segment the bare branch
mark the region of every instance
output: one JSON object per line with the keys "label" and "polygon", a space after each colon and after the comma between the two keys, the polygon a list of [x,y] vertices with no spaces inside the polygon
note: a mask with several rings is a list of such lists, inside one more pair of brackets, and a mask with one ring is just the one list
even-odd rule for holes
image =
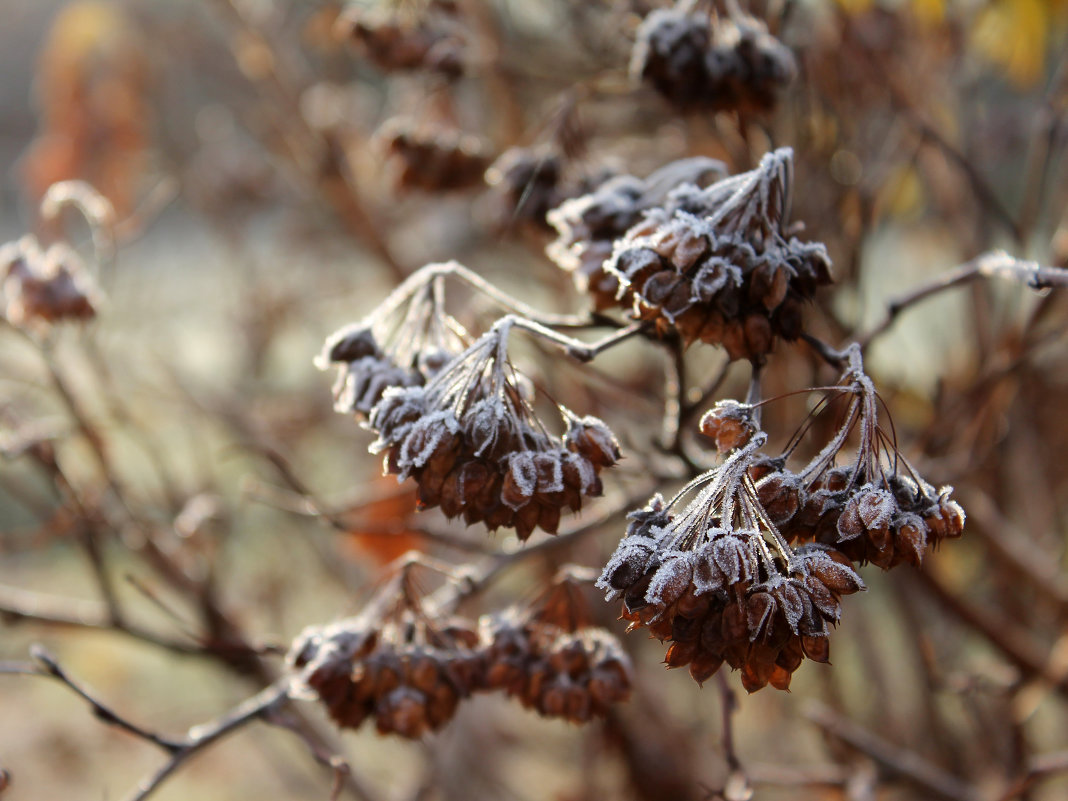
{"label": "bare branch", "polygon": [[932,796],[949,801],[978,801],[980,795],[972,788],[928,761],[918,753],[892,744],[878,735],[843,717],[824,705],[813,702],[805,712],[805,716],[827,733],[868,756],[885,769],[907,780],[923,789]]}
{"label": "bare branch", "polygon": [[1021,283],[1035,290],[1068,287],[1068,270],[1040,265],[1035,262],[1021,260],[999,250],[984,253],[891,301],[888,305],[887,318],[857,340],[864,350],[872,341],[892,326],[899,314],[917,303],[941,292],[964,284],[979,278],[1002,278]]}

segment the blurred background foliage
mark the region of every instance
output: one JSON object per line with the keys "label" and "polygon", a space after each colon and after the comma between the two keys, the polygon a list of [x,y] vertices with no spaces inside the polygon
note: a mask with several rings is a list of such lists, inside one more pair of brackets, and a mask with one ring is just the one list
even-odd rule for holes
{"label": "blurred background foliage", "polygon": [[[533,305],[561,312],[585,308],[569,277],[543,255],[551,236],[479,177],[463,186],[409,188],[391,130],[440,141],[461,135],[488,162],[515,146],[555,156],[574,185],[610,170],[643,176],[684,155],[715,156],[741,172],[775,146],[795,148],[794,218],[832,254],[836,280],[807,315],[814,333],[837,345],[880,324],[890,299],[993,247],[1058,268],[1068,265],[1068,3],[1063,0],[757,0],[745,6],[794,52],[800,73],[771,112],[679,113],[626,75],[635,29],[653,0],[457,0],[464,75],[420,70],[386,72],[336,33],[341,5],[324,0],[5,0],[0,35],[0,234],[55,236],[34,214],[49,185],[74,178],[89,182],[115,205],[119,259],[97,267],[107,300],[87,327],[58,327],[46,345],[0,327],[0,436],[0,660],[19,660],[39,641],[124,714],[173,733],[215,716],[265,685],[280,668],[279,654],[303,627],[357,611],[386,564],[412,546],[472,562],[515,543],[446,521],[436,510],[412,516],[413,496],[365,452],[371,436],[331,409],[329,380],[311,365],[326,334],[371,310],[401,278],[425,262],[458,259]],[[933,482],[952,483],[969,516],[965,537],[930,556],[923,571],[865,572],[870,591],[851,600],[832,642],[833,667],[806,664],[789,693],[758,692],[724,715],[729,695],[661,667],[662,649],[639,634],[624,638],[637,664],[634,698],[608,723],[575,728],[485,697],[466,702],[450,727],[418,744],[361,731],[337,736],[309,704],[304,711],[324,747],[345,755],[368,798],[671,798],[1056,799],[1068,792],[1068,580],[1065,575],[1068,426],[1068,304],[1062,294],[995,282],[971,284],[908,309],[871,346],[869,361],[905,452]],[[97,721],[61,686],[0,675],[0,766],[12,775],[4,800],[122,796],[160,760],[148,746]],[[655,453],[664,399],[662,351],[633,342],[584,369],[531,347],[523,366],[561,402],[606,419],[630,454]],[[203,754],[157,793],[160,799],[328,798],[331,777],[287,731],[255,726]],[[565,560],[600,567],[624,530],[621,514],[561,552],[518,563],[471,611],[489,610],[531,593]],[[766,396],[828,381],[805,346],[779,344],[766,372]],[[101,587],[71,494],[102,515],[101,553],[113,586]],[[698,344],[686,356],[693,400],[725,366],[718,350]],[[764,426],[783,443],[806,415],[803,398],[769,406]],[[641,486],[646,463],[635,454],[618,468],[610,494]],[[708,400],[744,395],[748,371],[735,365]],[[66,495],[27,453],[48,453],[75,488]],[[489,325],[488,304],[460,293],[465,324]],[[64,235],[92,260],[90,230],[65,216]],[[130,627],[111,626],[101,602],[108,590]],[[594,601],[602,623],[621,634],[614,610]],[[384,4],[417,19],[428,3]],[[460,538],[468,550],[447,547],[424,531]],[[341,531],[323,523],[321,510],[333,510]]]}

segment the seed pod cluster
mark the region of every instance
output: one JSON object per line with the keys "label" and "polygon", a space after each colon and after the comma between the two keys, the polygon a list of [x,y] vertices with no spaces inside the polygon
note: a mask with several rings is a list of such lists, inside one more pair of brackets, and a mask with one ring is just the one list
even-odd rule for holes
{"label": "seed pod cluster", "polygon": [[584,628],[572,632],[539,618],[536,613],[515,608],[481,618],[480,623],[487,663],[486,689],[500,690],[546,717],[560,717],[576,723],[585,723],[595,716],[604,716],[612,705],[627,699],[630,689],[630,663],[617,639],[603,628]]}
{"label": "seed pod cluster", "polygon": [[354,4],[348,7],[337,22],[339,32],[353,41],[367,60],[384,72],[426,71],[440,74],[448,78],[456,78],[463,74],[465,43],[453,14],[441,11],[445,4],[435,3],[432,12],[406,16],[395,9],[383,7],[368,8]]}
{"label": "seed pod cluster", "polygon": [[498,217],[497,222],[503,229],[524,223],[539,229],[548,228],[546,216],[550,209],[559,204],[568,192],[562,184],[564,173],[564,163],[560,154],[549,148],[513,147],[501,154],[486,171],[484,178],[491,191]]}
{"label": "seed pod cluster", "polygon": [[466,345],[466,335],[459,323],[444,311],[441,293],[431,284],[414,293],[404,308],[383,319],[370,319],[341,328],[327,339],[316,363],[322,370],[335,365],[338,371],[333,390],[336,410],[365,420],[388,387],[420,387],[439,372],[450,359]]}
{"label": "seed pod cluster", "polygon": [[492,530],[502,526],[514,528],[519,539],[526,540],[536,527],[555,534],[564,509],[580,510],[584,497],[601,495],[602,487],[599,472],[619,460],[619,446],[607,425],[593,417],[580,418],[560,407],[568,428],[562,439],[550,434],[531,408],[530,391],[507,359],[507,339],[511,324],[508,317],[457,357],[424,386],[388,388],[371,414],[369,424],[379,434],[371,452],[385,452],[385,469],[402,480],[410,476],[418,483],[420,508],[440,507],[449,518],[462,515],[468,524],[482,521]]}
{"label": "seed pod cluster", "polygon": [[557,239],[547,247],[547,255],[562,269],[571,273],[578,289],[590,295],[597,311],[619,305],[620,289],[617,277],[604,271],[604,263],[613,253],[614,242],[640,221],[646,211],[668,202],[668,198],[683,186],[696,193],[698,184],[710,178],[726,175],[722,162],[706,158],[691,158],[672,162],[643,180],[629,175],[617,176],[606,181],[591,192],[565,201],[547,214],[548,221],[558,233]]}
{"label": "seed pod cluster", "polygon": [[796,75],[797,67],[791,51],[769,33],[766,26],[758,19],[738,14],[722,19],[691,9],[692,3],[679,3],[675,8],[655,10],[646,17],[639,28],[629,70],[636,79],[649,84],[675,107],[685,111],[767,111],[774,106],[777,91],[790,83]]}
{"label": "seed pod cluster", "polygon": [[830,261],[823,244],[802,242],[787,233],[792,180],[792,150],[784,148],[765,155],[756,169],[718,182],[698,192],[684,186],[666,207],[651,210],[615,244],[614,252],[603,268],[620,282],[619,298],[631,301],[636,318],[655,321],[660,329],[675,328],[687,344],[698,340],[723,345],[731,359],[747,358],[761,364],[778,337],[793,341],[802,334],[802,305],[821,286],[831,282]]}
{"label": "seed pod cluster", "polygon": [[340,727],[357,728],[367,719],[373,719],[378,731],[413,739],[440,728],[453,717],[459,702],[481,686],[484,669],[477,631],[469,622],[454,619],[441,626],[432,624],[428,616],[410,608],[383,620],[371,614],[319,627],[309,627],[295,641],[287,661],[299,677],[301,691],[320,701]]}
{"label": "seed pod cluster", "polygon": [[606,714],[611,706],[628,698],[631,684],[631,665],[618,640],[606,630],[587,625],[588,611],[575,608],[577,588],[567,579],[552,585],[537,603],[482,616],[477,627],[465,619],[445,617],[439,624],[439,610],[425,600],[410,581],[411,569],[420,562],[408,560],[359,616],[324,626],[309,626],[295,639],[286,661],[295,678],[293,693],[320,701],[339,726],[357,729],[365,720],[374,719],[378,731],[416,739],[450,721],[460,701],[475,692],[503,692],[543,715],[581,723]]}
{"label": "seed pod cluster", "polygon": [[[919,566],[928,547],[938,545],[943,539],[961,536],[965,520],[963,508],[949,497],[952,490],[947,487],[936,491],[894,450],[892,442],[886,442],[877,420],[877,399],[874,386],[862,369],[858,347],[848,351],[849,365],[838,385],[850,396],[844,419],[831,442],[797,474],[785,469],[785,457],[765,463],[755,472],[757,496],[782,535],[791,542],[815,542],[833,546],[856,563],[870,562],[886,570],[904,562]],[[846,464],[834,464],[851,434],[859,428],[859,441],[856,451]]]}
{"label": "seed pod cluster", "polygon": [[491,159],[483,142],[476,137],[439,126],[418,126],[406,119],[394,119],[386,122],[376,135],[385,153],[392,172],[393,183],[398,191],[410,191],[443,192],[468,189],[482,184],[484,174]]}
{"label": "seed pod cluster", "polygon": [[35,237],[28,236],[17,242],[10,243],[0,248],[0,294],[3,300],[3,312],[5,319],[15,327],[42,329],[62,321],[85,321],[94,317],[100,300],[99,294],[78,254],[65,244],[57,243],[42,252]]}
{"label": "seed pod cluster", "polygon": [[[735,448],[719,467],[697,478],[668,503],[657,494],[645,508],[630,514],[631,524],[597,582],[610,599],[623,598],[623,615],[632,628],[647,627],[656,638],[672,641],[664,660],[669,667],[688,666],[692,678],[702,684],[725,663],[741,671],[743,685],[750,693],[768,685],[788,690],[792,674],[806,658],[826,663],[828,656],[827,635],[840,616],[840,597],[865,588],[846,556],[816,543],[792,550],[762,514],[747,471],[767,436],[757,431],[745,445]],[[672,509],[694,491],[697,496],[676,515]]]}

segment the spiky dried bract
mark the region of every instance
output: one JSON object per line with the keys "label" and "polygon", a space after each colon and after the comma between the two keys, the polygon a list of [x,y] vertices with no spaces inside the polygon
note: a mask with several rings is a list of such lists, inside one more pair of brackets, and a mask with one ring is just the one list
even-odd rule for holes
{"label": "spiky dried bract", "polygon": [[[904,562],[919,566],[928,547],[962,534],[965,518],[963,508],[949,497],[952,491],[949,487],[938,490],[922,479],[897,451],[878,422],[878,401],[873,384],[862,368],[859,349],[854,346],[848,353],[849,365],[838,385],[849,398],[843,421],[831,441],[797,474],[786,469],[783,457],[756,482],[757,496],[782,535],[790,542],[815,542],[833,546],[854,562],[871,562],[886,570]],[[860,430],[856,451],[841,464],[836,464],[852,432]]]}
{"label": "spiky dried bract", "polygon": [[468,189],[482,184],[484,173],[491,160],[486,145],[477,137],[462,133],[454,129],[437,126],[419,126],[406,119],[395,118],[384,123],[375,136],[385,153],[391,168],[394,186],[400,191],[419,190],[429,192],[441,192]]}
{"label": "spiky dried bract", "polygon": [[792,185],[792,150],[783,148],[765,155],[756,169],[725,179],[697,192],[685,187],[673,194],[666,206],[651,211],[618,242],[604,269],[619,281],[618,297],[632,304],[635,317],[656,322],[661,329],[675,328],[687,344],[698,340],[723,346],[731,358],[762,362],[778,337],[792,341],[802,334],[802,304],[813,296],[817,288],[831,282],[830,261],[823,244],[802,242],[788,233],[789,213]]}
{"label": "spiky dried bract", "polygon": [[568,200],[548,213],[548,221],[558,233],[557,239],[547,247],[547,255],[561,268],[571,273],[578,289],[590,295],[596,309],[603,310],[620,304],[618,279],[603,269],[604,262],[612,255],[614,242],[640,221],[645,211],[666,204],[673,192],[678,196],[699,192],[697,184],[726,174],[723,163],[712,159],[699,157],[675,161],[658,170],[643,180],[629,175],[617,176],[606,181],[591,192]]}
{"label": "spiky dried bract", "polygon": [[[701,684],[725,663],[741,671],[743,685],[750,693],[768,685],[787,690],[793,673],[805,658],[827,662],[826,635],[840,617],[840,597],[865,588],[845,556],[823,545],[811,545],[795,550],[788,547],[762,509],[748,471],[767,436],[758,431],[743,445],[737,446],[721,466],[695,479],[668,503],[656,495],[645,508],[630,514],[631,524],[597,582],[610,599],[623,599],[623,615],[632,630],[644,626],[658,639],[672,641],[664,660],[669,667],[689,666],[690,675]],[[671,509],[694,492],[693,500],[677,515]]]}
{"label": "spiky dried bract", "polygon": [[463,516],[467,523],[484,522],[489,528],[512,527],[520,539],[525,541],[536,527],[555,534],[564,509],[579,510],[585,497],[601,495],[600,471],[620,458],[617,442],[605,424],[594,417],[579,418],[561,406],[561,413],[569,427],[562,439],[549,433],[534,413],[525,386],[507,357],[506,342],[510,325],[497,325],[447,366],[425,386],[388,389],[370,416],[370,426],[379,434],[371,452],[386,452],[385,469],[402,480],[412,476],[418,484],[420,508],[439,506],[448,517]]}
{"label": "spiky dried bract", "polygon": [[430,622],[430,616],[409,608],[385,619],[371,613],[324,626],[309,627],[296,639],[286,660],[298,677],[297,690],[321,702],[333,720],[341,727],[358,728],[366,719],[374,719],[377,731],[414,739],[440,728],[454,716],[458,703],[483,685],[484,664],[475,627],[467,621],[452,619],[439,624]]}
{"label": "spiky dried bract", "polygon": [[[438,73],[450,78],[458,77],[464,73],[464,54],[466,47],[461,29],[452,13],[436,13],[404,14],[398,9],[383,6],[372,8],[351,3],[337,21],[340,34],[349,36],[365,57],[379,69],[385,72],[400,72],[422,70]],[[440,10],[441,4],[433,4],[431,11]]]}
{"label": "spiky dried bract", "polygon": [[724,18],[691,9],[692,4],[679,3],[675,8],[655,10],[646,17],[639,28],[631,60],[631,74],[637,79],[650,84],[674,106],[685,111],[707,110],[766,111],[774,106],[777,91],[790,83],[797,74],[796,62],[790,50],[769,33],[763,22],[740,13]]}
{"label": "spiky dried bract", "polygon": [[315,363],[322,369],[337,365],[337,377],[332,390],[337,412],[353,414],[364,421],[389,387],[420,387],[440,371],[449,360],[467,346],[466,332],[442,307],[442,297],[431,283],[415,292],[404,306],[385,319],[372,318],[343,327],[328,337]]}
{"label": "spiky dried bract", "polygon": [[84,263],[75,251],[65,244],[57,243],[42,251],[35,237],[27,236],[17,242],[9,243],[0,248],[0,296],[3,300],[3,314],[6,320],[14,326],[22,329],[46,330],[56,323],[71,321],[83,322],[95,317],[101,296]]}

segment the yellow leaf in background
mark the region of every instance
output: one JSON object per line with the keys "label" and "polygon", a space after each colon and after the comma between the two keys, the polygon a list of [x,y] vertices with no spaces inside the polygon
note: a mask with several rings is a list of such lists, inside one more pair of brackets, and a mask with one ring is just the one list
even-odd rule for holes
{"label": "yellow leaf in background", "polygon": [[933,27],[944,21],[946,8],[945,0],[912,0],[911,4],[912,12],[919,22],[925,27]]}
{"label": "yellow leaf in background", "polygon": [[980,53],[995,64],[1001,67],[1008,78],[1021,88],[1031,88],[1042,75],[1046,59],[1047,37],[1053,9],[1050,3],[1043,0],[995,0],[980,13],[971,32],[972,43]]}
{"label": "yellow leaf in background", "polygon": [[903,164],[892,170],[877,192],[875,199],[876,215],[898,219],[915,218],[922,209],[926,197],[922,180],[916,168],[910,164]]}
{"label": "yellow leaf in background", "polygon": [[873,0],[836,0],[837,4],[847,13],[853,15],[858,15],[868,11],[873,5]]}

